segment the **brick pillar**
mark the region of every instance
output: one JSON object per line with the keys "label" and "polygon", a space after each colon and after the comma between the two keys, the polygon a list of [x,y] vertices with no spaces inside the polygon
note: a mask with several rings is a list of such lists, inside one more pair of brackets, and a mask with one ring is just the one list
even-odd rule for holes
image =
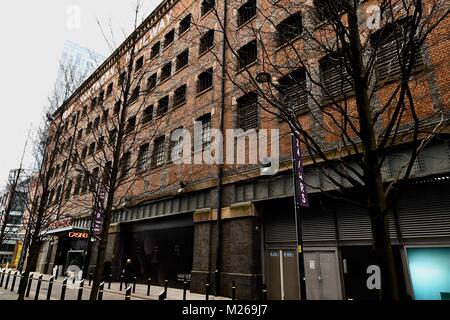
{"label": "brick pillar", "polygon": [[[236,281],[236,299],[258,299],[262,283],[261,264],[261,236],[260,219],[255,213],[252,203],[240,203],[222,209],[222,226],[223,230],[221,280],[219,292],[222,296],[231,296],[231,287],[232,281]],[[216,209],[199,211],[194,214],[195,227],[194,232],[194,251],[193,268],[191,282],[191,292],[204,293],[206,280],[210,277],[211,288],[214,288],[214,274],[216,258],[217,227],[216,216]]]}

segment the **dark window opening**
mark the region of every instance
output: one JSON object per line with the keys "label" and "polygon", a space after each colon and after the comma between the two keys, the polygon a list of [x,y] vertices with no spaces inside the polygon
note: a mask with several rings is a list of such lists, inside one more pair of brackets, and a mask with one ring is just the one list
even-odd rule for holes
{"label": "dark window opening", "polygon": [[211,142],[211,114],[206,114],[196,120],[199,121],[200,121],[202,125],[202,148],[204,148],[208,146]]}
{"label": "dark window opening", "polygon": [[122,156],[122,158],[120,162],[120,173],[122,177],[126,176],[130,168],[131,160],[131,154],[129,151]]}
{"label": "dark window opening", "polygon": [[178,70],[182,68],[188,64],[189,58],[189,50],[187,49],[185,50],[177,56],[176,61],[176,70]]}
{"label": "dark window opening", "polygon": [[171,76],[172,64],[173,63],[169,62],[162,67],[161,72],[161,82],[165,80]]}
{"label": "dark window opening", "polygon": [[158,116],[165,115],[163,114],[167,113],[169,104],[169,96],[166,96],[162,98],[158,101],[158,105],[157,114]]}
{"label": "dark window opening", "polygon": [[174,37],[175,33],[173,29],[167,33],[164,37],[164,42],[163,47],[166,48],[174,41]]}
{"label": "dark window opening", "polygon": [[210,68],[209,69],[202,73],[198,76],[197,85],[197,93],[199,93],[213,86],[213,70],[214,69]]}
{"label": "dark window opening", "polygon": [[340,19],[340,15],[351,10],[351,3],[347,0],[314,0],[314,5],[316,10],[316,14],[319,21],[329,20],[330,21],[337,21]]}
{"label": "dark window opening", "polygon": [[137,170],[138,172],[147,169],[148,159],[149,143],[142,145],[139,150],[137,165]]}
{"label": "dark window opening", "polygon": [[113,83],[110,83],[107,88],[106,95],[107,96],[108,96],[112,93],[113,87]]}
{"label": "dark window opening", "polygon": [[140,58],[136,60],[135,71],[136,71],[140,70],[143,66],[144,62],[144,58],[143,56],[141,57]]}
{"label": "dark window opening", "polygon": [[154,143],[154,147],[152,157],[152,167],[157,167],[163,164],[164,162],[164,150],[165,138],[166,137],[162,136],[158,138],[157,138]]}
{"label": "dark window opening", "polygon": [[140,87],[138,84],[133,90],[131,94],[130,101],[130,102],[134,102],[135,101],[139,98],[140,91]]}
{"label": "dark window opening", "polygon": [[130,132],[134,131],[136,123],[136,116],[132,116],[134,117],[129,118],[127,122],[126,133],[130,133]]}
{"label": "dark window opening", "polygon": [[116,114],[116,115],[120,112],[121,104],[121,100],[119,100],[115,103],[114,108],[114,114]]}
{"label": "dark window opening", "polygon": [[239,69],[241,69],[257,60],[257,44],[256,40],[253,40],[239,49],[238,51],[239,63],[238,62]]}
{"label": "dark window opening", "polygon": [[237,100],[238,116],[238,127],[245,131],[250,129],[257,128],[259,125],[258,104],[257,101],[257,92],[252,92],[243,96]]}
{"label": "dark window opening", "polygon": [[153,45],[151,49],[150,59],[152,59],[159,55],[160,51],[160,43],[159,41]]}
{"label": "dark window opening", "polygon": [[302,30],[302,21],[300,13],[295,13],[286,19],[276,26],[277,32],[277,46],[280,46],[296,38],[301,34]]}
{"label": "dark window opening", "polygon": [[339,52],[334,52],[326,56],[319,61],[322,89],[325,100],[343,97],[352,92],[353,90],[353,81],[347,69],[351,67],[347,65],[345,53]]}
{"label": "dark window opening", "polygon": [[241,26],[255,16],[256,16],[257,9],[257,5],[256,0],[249,0],[238,9],[238,26]]}
{"label": "dark window opening", "polygon": [[148,78],[147,83],[147,90],[149,90],[149,91],[155,88],[156,87],[157,79],[157,74],[155,73],[153,74]]}
{"label": "dark window opening", "polygon": [[174,91],[174,99],[173,104],[174,106],[178,106],[186,102],[187,85],[183,85]]}
{"label": "dark window opening", "polygon": [[186,17],[181,20],[179,28],[179,32],[180,36],[182,34],[190,28],[191,22],[191,14],[188,14]]}
{"label": "dark window opening", "polygon": [[205,15],[212,10],[215,6],[215,0],[203,0],[201,4],[201,16],[203,16]]}
{"label": "dark window opening", "polygon": [[149,122],[152,121],[153,117],[153,105],[145,108],[143,112],[142,123],[144,124]]}
{"label": "dark window opening", "polygon": [[122,72],[119,77],[118,84],[118,86],[120,86],[124,83],[126,76],[126,72]]}
{"label": "dark window opening", "polygon": [[214,30],[210,30],[204,34],[201,38],[200,41],[199,54],[201,54],[213,47],[214,43]]}
{"label": "dark window opening", "polygon": [[285,96],[283,98],[283,102],[285,106],[296,113],[308,110],[308,100],[306,79],[306,75],[304,70],[300,69],[294,71],[287,75],[279,79],[279,83],[282,89]]}
{"label": "dark window opening", "polygon": [[94,142],[92,142],[89,147],[89,156],[92,156],[95,152],[96,143]]}

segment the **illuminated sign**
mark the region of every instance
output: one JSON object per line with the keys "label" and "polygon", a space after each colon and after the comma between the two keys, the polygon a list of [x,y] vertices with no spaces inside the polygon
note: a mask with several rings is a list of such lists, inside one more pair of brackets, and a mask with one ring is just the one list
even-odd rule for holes
{"label": "illuminated sign", "polygon": [[68,236],[70,237],[68,238],[78,238],[87,239],[89,235],[87,234],[89,233],[83,232],[69,232]]}

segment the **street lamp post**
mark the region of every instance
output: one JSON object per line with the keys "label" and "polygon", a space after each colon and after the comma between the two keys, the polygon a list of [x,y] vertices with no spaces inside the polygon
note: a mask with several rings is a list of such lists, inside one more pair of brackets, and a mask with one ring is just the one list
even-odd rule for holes
{"label": "street lamp post", "polygon": [[[303,242],[301,220],[301,207],[309,207],[309,204],[303,180],[303,169],[301,161],[300,142],[298,136],[298,132],[296,134],[293,129],[291,133],[292,151],[292,166],[293,174],[294,196],[295,222],[296,228],[297,254],[300,297],[303,300],[307,300],[306,285],[306,280],[304,262],[304,257]],[[267,83],[273,85],[281,94],[286,95],[286,94],[282,88],[272,82],[271,74],[264,72],[256,74],[256,81],[259,83]]]}

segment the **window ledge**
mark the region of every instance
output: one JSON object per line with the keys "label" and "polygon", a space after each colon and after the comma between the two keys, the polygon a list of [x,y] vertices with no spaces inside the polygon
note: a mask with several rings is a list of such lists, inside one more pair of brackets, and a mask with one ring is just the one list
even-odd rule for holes
{"label": "window ledge", "polygon": [[209,91],[213,89],[213,85],[207,88],[202,91],[198,92],[196,95],[196,97],[198,97]]}
{"label": "window ledge", "polygon": [[255,16],[254,16],[248,20],[246,21],[241,25],[237,27],[236,31],[238,31],[244,27],[251,22],[255,20],[256,20],[257,16],[255,13]]}
{"label": "window ledge", "polygon": [[209,52],[214,48],[214,45],[213,45],[201,53],[199,53],[198,58],[199,58],[205,55]]}
{"label": "window ledge", "polygon": [[302,35],[301,34],[297,36],[276,47],[275,50],[277,52],[285,48],[290,45],[293,45],[293,43],[300,39]]}
{"label": "window ledge", "polygon": [[183,66],[179,69],[177,69],[173,75],[173,76],[177,74],[189,66],[189,63],[187,63],[187,64]]}
{"label": "window ledge", "polygon": [[241,73],[247,69],[251,68],[252,67],[257,64],[258,64],[258,59],[241,68],[236,71],[236,74],[240,74]]}
{"label": "window ledge", "polygon": [[169,80],[172,76],[171,74],[170,76],[164,79],[165,80],[160,80],[159,85],[161,85]]}
{"label": "window ledge", "polygon": [[163,52],[167,50],[174,44],[175,40],[175,38],[170,44],[162,49],[162,53]]}
{"label": "window ledge", "polygon": [[[200,21],[210,14],[213,10],[213,8],[212,8],[206,12],[202,15],[201,14]],[[201,7],[200,9],[200,15],[201,13]]]}
{"label": "window ledge", "polygon": [[177,39],[179,39],[185,35],[191,28],[190,26],[189,28],[184,31],[180,34],[178,35]]}

